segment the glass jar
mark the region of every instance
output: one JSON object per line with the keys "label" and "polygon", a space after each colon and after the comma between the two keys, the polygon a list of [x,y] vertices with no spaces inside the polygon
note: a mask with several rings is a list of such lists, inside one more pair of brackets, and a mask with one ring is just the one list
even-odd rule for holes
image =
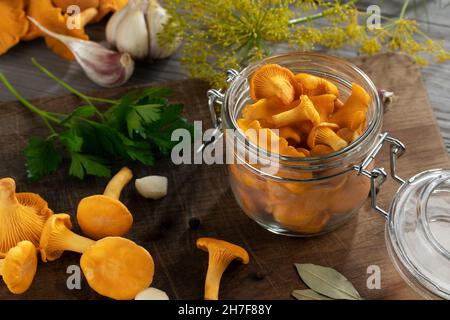
{"label": "glass jar", "polygon": [[[235,130],[236,143],[229,143],[231,139],[226,139],[227,154],[234,154],[234,164],[228,164],[231,186],[238,203],[247,215],[265,228],[276,233],[294,236],[311,236],[328,232],[347,222],[358,210],[368,197],[370,189],[370,180],[355,171],[355,166],[359,165],[378,142],[382,125],[382,106],[375,86],[366,74],[349,62],[334,57],[312,53],[291,53],[271,57],[251,65],[235,76],[224,97],[221,115],[223,130]],[[236,122],[243,107],[250,102],[248,80],[255,70],[268,63],[280,64],[296,73],[305,72],[322,77],[332,82],[340,89],[340,98],[344,101],[350,95],[352,82],[359,84],[367,91],[371,98],[367,116],[367,129],[357,140],[342,150],[320,157],[297,158],[269,155],[262,149],[245,139]],[[268,173],[263,167],[278,168],[276,173]],[[260,160],[255,164],[248,160],[256,157]],[[245,151],[244,156],[237,149]]]}
{"label": "glass jar", "polygon": [[[439,298],[450,299],[450,170],[438,169],[421,172],[405,181],[396,174],[397,158],[404,153],[405,147],[400,141],[381,131],[383,114],[381,103],[374,85],[367,75],[351,63],[337,58],[315,53],[289,53],[271,57],[250,65],[241,72],[230,70],[228,80],[230,84],[227,91],[211,89],[208,93],[210,110],[217,133],[215,141],[224,133],[226,142],[227,160],[233,160],[228,164],[231,187],[238,203],[247,215],[268,230],[280,234],[294,236],[312,236],[331,231],[349,220],[358,210],[370,194],[372,207],[386,219],[386,243],[390,257],[405,281],[426,298]],[[367,117],[366,131],[355,141],[342,150],[321,157],[293,158],[270,154],[249,141],[238,128],[237,120],[243,107],[250,102],[248,79],[257,68],[267,63],[275,63],[288,68],[295,73],[306,72],[325,78],[335,84],[340,90],[342,101],[350,95],[352,81],[360,85],[372,96]],[[377,205],[377,190],[386,180],[388,175],[383,168],[375,168],[375,158],[385,143],[390,145],[390,176],[401,185],[394,196],[389,209],[385,210]],[[221,107],[221,116],[217,118],[215,110],[217,102]]]}

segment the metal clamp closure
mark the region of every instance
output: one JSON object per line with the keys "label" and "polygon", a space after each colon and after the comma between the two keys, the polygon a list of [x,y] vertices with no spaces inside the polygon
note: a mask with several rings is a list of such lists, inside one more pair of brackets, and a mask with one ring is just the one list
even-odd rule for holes
{"label": "metal clamp closure", "polygon": [[[225,95],[222,89],[209,89],[207,92],[209,113],[212,121],[212,124],[215,129],[212,135],[212,139],[206,142],[201,145],[197,152],[201,152],[207,145],[217,142],[223,135],[222,130],[222,120],[218,113],[217,106],[220,110],[223,104]],[[230,68],[227,72],[227,77],[226,82],[230,83],[239,75],[238,71]]]}
{"label": "metal clamp closure", "polygon": [[370,171],[366,169],[372,163],[382,148],[385,142],[390,143],[390,173],[392,178],[400,184],[404,184],[406,182],[397,175],[397,159],[402,156],[406,149],[405,145],[399,140],[389,136],[389,133],[384,133],[380,135],[379,140],[368,155],[360,165],[354,166],[354,168],[357,172],[371,179],[371,206],[386,219],[390,213],[378,206],[377,201],[377,188],[381,186],[387,179],[387,174],[384,168],[376,168]]}

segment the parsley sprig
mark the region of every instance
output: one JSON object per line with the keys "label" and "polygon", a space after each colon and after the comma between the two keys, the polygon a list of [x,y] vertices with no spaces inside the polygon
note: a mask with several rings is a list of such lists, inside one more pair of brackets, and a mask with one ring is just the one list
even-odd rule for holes
{"label": "parsley sprig", "polygon": [[[111,177],[111,167],[115,164],[123,164],[136,162],[146,165],[153,165],[158,152],[167,156],[176,143],[171,140],[172,131],[181,127],[192,131],[192,126],[182,117],[183,105],[169,103],[168,98],[171,93],[170,89],[154,87],[127,93],[117,100],[113,100],[88,96],[80,92],[56,76],[32,58],[33,64],[52,79],[82,100],[83,104],[76,108],[70,114],[63,114],[43,110],[37,107],[20,95],[1,72],[0,80],[13,95],[29,110],[41,118],[50,131],[49,137],[32,137],[24,151],[28,178],[34,182],[52,173],[61,166],[66,155],[70,158],[69,175],[82,179],[87,175],[102,177]],[[109,108],[103,113],[94,103],[110,104]]]}

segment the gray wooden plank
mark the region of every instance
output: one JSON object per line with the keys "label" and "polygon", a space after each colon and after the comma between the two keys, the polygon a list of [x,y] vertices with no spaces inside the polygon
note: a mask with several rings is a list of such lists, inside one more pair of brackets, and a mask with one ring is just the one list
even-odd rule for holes
{"label": "gray wooden plank", "polygon": [[[428,24],[438,26],[450,26],[450,22],[448,18],[450,7],[450,0],[410,0],[410,1],[405,14],[409,18],[417,20],[422,26],[426,28]],[[382,15],[389,17],[397,17],[405,0],[359,0],[357,3],[358,8],[364,10],[370,5],[376,4],[380,6]]]}

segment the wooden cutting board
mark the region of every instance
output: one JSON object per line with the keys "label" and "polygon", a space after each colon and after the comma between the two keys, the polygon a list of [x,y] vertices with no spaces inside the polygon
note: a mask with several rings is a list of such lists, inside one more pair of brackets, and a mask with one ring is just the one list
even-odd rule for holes
{"label": "wooden cutting board", "polygon": [[[203,294],[203,286],[208,260],[207,254],[195,248],[196,238],[203,236],[216,237],[244,246],[250,253],[250,264],[245,266],[234,262],[223,277],[221,289],[221,299],[290,299],[291,290],[305,288],[294,269],[293,263],[313,263],[335,268],[346,276],[366,299],[400,299],[421,298],[402,279],[389,259],[385,244],[384,231],[385,221],[371,209],[368,201],[351,222],[330,234],[313,238],[289,238],[270,233],[246,217],[235,201],[228,184],[226,167],[222,165],[193,165],[175,166],[167,159],[161,159],[156,166],[149,168],[139,167],[133,168],[136,177],[157,174],[169,176],[169,195],[158,201],[146,200],[139,196],[132,185],[123,191],[123,201],[134,214],[135,223],[127,236],[149,250],[155,259],[156,271],[153,286],[165,290],[172,299],[200,299]],[[407,152],[399,161],[399,173],[404,179],[429,168],[449,167],[449,160],[445,149],[417,67],[407,55],[386,54],[368,58],[359,58],[352,60],[372,78],[378,88],[385,88],[396,92],[397,100],[389,112],[385,114],[384,129],[407,144]],[[50,207],[57,213],[70,213],[74,218],[78,202],[85,196],[101,193],[107,180],[91,178],[81,181],[67,177],[67,167],[35,184],[27,183],[22,152],[29,136],[46,134],[46,130],[41,122],[17,102],[0,104],[0,177],[13,177],[17,182],[19,192],[29,191],[38,193],[48,200]],[[67,252],[59,260],[49,263],[39,263],[37,276],[29,291],[19,296],[10,295],[4,284],[0,284],[0,299],[95,299],[102,298],[89,288],[84,279],[81,290],[67,290],[67,266],[79,264],[79,255]],[[174,90],[173,100],[186,104],[186,116],[192,120],[202,120],[209,125],[206,97],[207,84],[197,79],[162,84]],[[70,111],[81,102],[71,96],[34,100],[37,105],[52,111]],[[369,290],[366,285],[367,267],[377,265],[381,270],[381,290]],[[393,196],[396,184],[389,182],[384,185],[380,194],[381,205],[386,209]],[[114,97],[130,89],[122,88],[103,91],[97,94],[105,97]],[[188,220],[194,217],[201,220],[199,229],[190,230]],[[387,153],[383,152],[378,163],[388,169]],[[262,280],[257,280],[254,275],[260,272],[266,275]],[[74,219],[74,231],[80,232]]]}

